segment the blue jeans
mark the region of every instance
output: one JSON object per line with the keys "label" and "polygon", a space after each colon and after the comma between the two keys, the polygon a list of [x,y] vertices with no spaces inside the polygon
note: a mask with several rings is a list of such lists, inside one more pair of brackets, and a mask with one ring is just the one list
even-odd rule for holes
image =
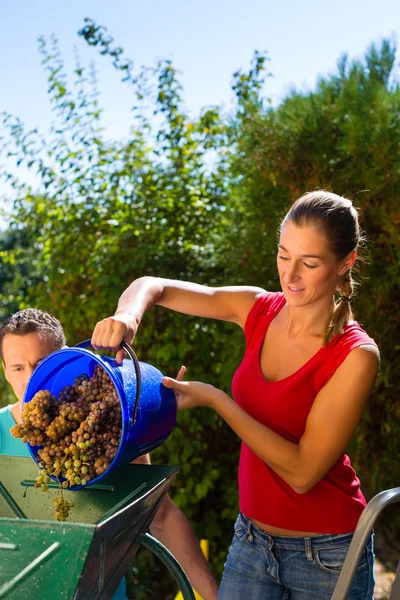
{"label": "blue jeans", "polygon": [[[337,582],[352,539],[353,534],[333,535],[321,535],[310,537],[272,536],[262,531],[243,515],[239,514],[235,527],[233,539],[224,569],[218,600],[308,600],[313,599],[330,600]],[[373,563],[373,533],[361,558],[348,598],[352,600],[372,600],[374,586]]]}

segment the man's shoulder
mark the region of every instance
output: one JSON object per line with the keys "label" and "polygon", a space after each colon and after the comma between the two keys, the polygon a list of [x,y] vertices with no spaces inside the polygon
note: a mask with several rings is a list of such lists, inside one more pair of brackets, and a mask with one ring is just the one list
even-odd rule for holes
{"label": "man's shoulder", "polygon": [[4,436],[5,434],[10,435],[9,431],[11,427],[15,425],[15,421],[11,410],[13,405],[9,404],[7,406],[0,408],[0,436]]}
{"label": "man's shoulder", "polygon": [[16,423],[11,410],[13,405],[11,404],[0,409],[0,455],[24,456],[26,457],[30,456],[30,454],[26,444],[19,439],[12,436],[10,430]]}
{"label": "man's shoulder", "polygon": [[1,408],[0,409],[0,421],[2,421],[2,422],[6,420],[13,419],[11,410],[12,406],[12,403]]}

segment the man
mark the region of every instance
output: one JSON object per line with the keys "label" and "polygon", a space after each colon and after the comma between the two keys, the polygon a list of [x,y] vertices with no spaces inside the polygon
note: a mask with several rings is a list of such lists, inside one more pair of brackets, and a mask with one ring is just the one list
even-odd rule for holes
{"label": "man", "polygon": [[[18,439],[13,438],[9,432],[10,428],[21,421],[23,395],[29,379],[36,366],[49,354],[64,347],[66,343],[63,329],[59,321],[50,314],[31,308],[17,312],[0,326],[0,354],[6,378],[19,401],[0,410],[0,454],[23,456],[30,456],[27,447]],[[217,585],[205,560],[194,532],[184,514],[167,494],[150,527],[151,533],[168,548],[181,564],[193,586],[205,600],[216,600],[218,591]],[[113,599],[120,600],[126,598],[124,578]],[[150,464],[148,455],[134,461]]]}

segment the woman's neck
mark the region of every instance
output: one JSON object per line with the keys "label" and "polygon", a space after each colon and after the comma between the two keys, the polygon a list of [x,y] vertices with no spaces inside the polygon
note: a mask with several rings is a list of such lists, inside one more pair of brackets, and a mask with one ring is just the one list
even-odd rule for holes
{"label": "woman's neck", "polygon": [[285,322],[284,327],[289,337],[303,337],[307,336],[316,337],[324,337],[325,329],[331,318],[334,307],[334,301],[332,297],[332,302],[318,302],[302,307],[292,307],[286,304]]}

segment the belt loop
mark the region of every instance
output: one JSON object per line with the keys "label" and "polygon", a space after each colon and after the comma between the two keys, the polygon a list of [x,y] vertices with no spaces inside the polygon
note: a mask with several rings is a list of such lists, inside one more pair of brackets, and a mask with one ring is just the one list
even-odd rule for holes
{"label": "belt loop", "polygon": [[312,561],[313,559],[312,547],[311,543],[311,539],[310,537],[306,537],[304,538],[305,544],[305,549],[306,557],[308,561]]}
{"label": "belt loop", "polygon": [[251,530],[252,525],[252,521],[248,518],[247,529],[247,538],[249,542],[253,542],[253,536]]}

